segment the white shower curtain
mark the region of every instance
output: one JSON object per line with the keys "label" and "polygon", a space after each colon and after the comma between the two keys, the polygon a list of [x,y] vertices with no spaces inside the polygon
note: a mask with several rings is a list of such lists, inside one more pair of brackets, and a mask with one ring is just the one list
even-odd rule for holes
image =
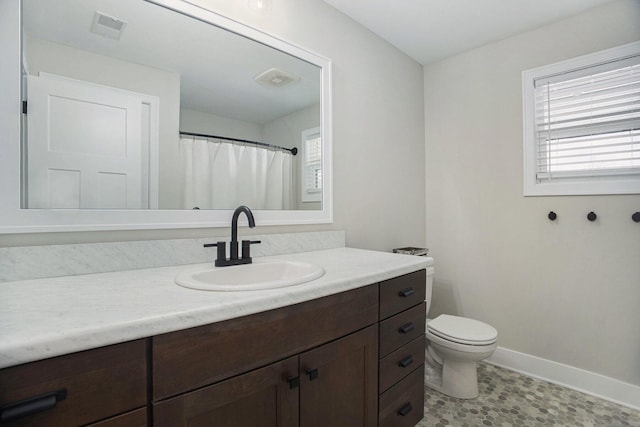
{"label": "white shower curtain", "polygon": [[272,150],[252,145],[240,145],[221,140],[182,136],[180,140],[180,147],[183,169],[183,208],[190,209],[197,207],[201,209],[233,209],[244,204],[252,209],[292,209],[292,171],[293,163],[291,154],[280,150]]}

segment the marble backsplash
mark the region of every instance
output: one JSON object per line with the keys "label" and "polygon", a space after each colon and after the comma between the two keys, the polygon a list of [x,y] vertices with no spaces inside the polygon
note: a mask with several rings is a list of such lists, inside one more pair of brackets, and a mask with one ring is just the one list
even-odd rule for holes
{"label": "marble backsplash", "polygon": [[[201,238],[197,239],[184,239],[75,244],[0,248],[0,282],[107,272],[199,263],[213,261],[216,255],[216,248],[204,248],[203,244],[212,242],[213,238]],[[262,244],[252,245],[251,256],[256,257],[345,247],[345,231],[325,231],[320,232],[287,233],[283,234],[255,235],[250,236],[251,240],[260,240]]]}

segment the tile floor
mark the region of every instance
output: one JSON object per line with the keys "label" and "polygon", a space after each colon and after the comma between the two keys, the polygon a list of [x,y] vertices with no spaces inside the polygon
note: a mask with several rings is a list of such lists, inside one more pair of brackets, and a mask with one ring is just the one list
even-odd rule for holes
{"label": "tile floor", "polygon": [[485,363],[478,363],[479,395],[477,399],[465,400],[452,398],[427,388],[425,402],[425,417],[416,427],[472,427],[476,426],[521,427],[539,426],[598,427],[640,426],[640,411],[628,408],[575,391]]}

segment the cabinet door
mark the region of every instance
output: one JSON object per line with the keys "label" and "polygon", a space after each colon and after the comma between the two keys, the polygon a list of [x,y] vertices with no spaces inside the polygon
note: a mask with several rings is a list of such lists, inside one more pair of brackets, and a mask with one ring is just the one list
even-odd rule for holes
{"label": "cabinet door", "polygon": [[265,367],[201,389],[159,402],[154,404],[154,427],[176,427],[180,426],[199,427],[298,427],[298,387],[289,385],[288,378],[298,377],[298,360],[296,356]]}
{"label": "cabinet door", "polygon": [[377,349],[378,337],[375,325],[300,355],[300,427],[354,427],[375,426],[377,422],[377,394],[378,356]]}
{"label": "cabinet door", "polygon": [[147,412],[146,408],[142,408],[130,412],[92,424],[86,427],[146,427],[148,423],[147,422]]}

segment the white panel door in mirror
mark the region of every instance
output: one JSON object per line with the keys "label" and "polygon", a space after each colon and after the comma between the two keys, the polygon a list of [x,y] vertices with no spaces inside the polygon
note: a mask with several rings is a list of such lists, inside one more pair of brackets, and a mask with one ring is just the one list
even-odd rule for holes
{"label": "white panel door in mirror", "polygon": [[29,208],[112,208],[131,209],[148,207],[149,184],[142,174],[142,167],[148,160],[148,141],[143,141],[141,136],[149,134],[141,129],[149,126],[148,115],[142,114],[143,99],[141,95],[91,83],[42,74],[28,77],[28,180],[27,199]]}

